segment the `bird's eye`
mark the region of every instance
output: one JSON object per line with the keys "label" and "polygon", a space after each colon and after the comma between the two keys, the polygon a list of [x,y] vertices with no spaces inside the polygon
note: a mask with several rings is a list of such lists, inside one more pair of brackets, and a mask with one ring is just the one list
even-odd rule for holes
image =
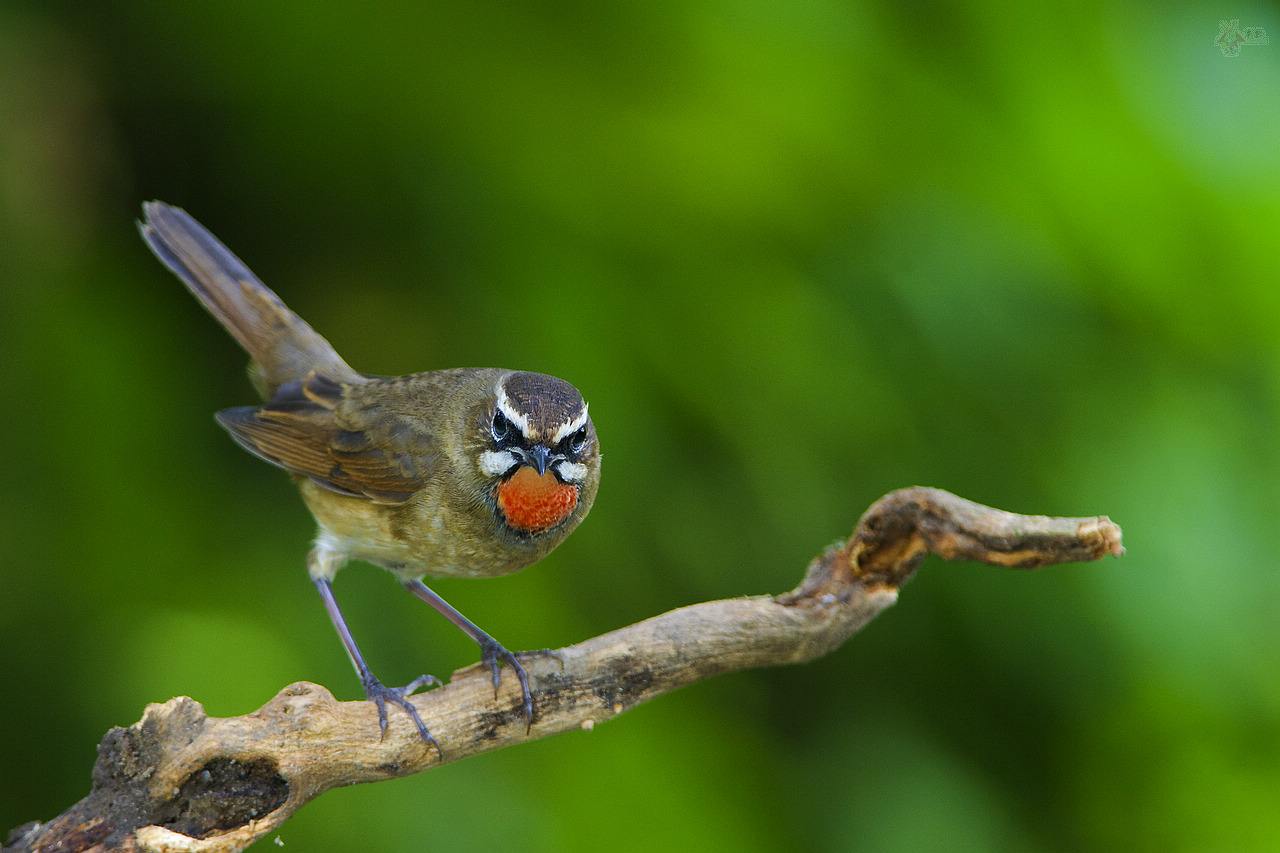
{"label": "bird's eye", "polygon": [[501,442],[509,436],[510,432],[510,423],[501,411],[495,411],[491,425],[491,432],[493,437],[496,442]]}
{"label": "bird's eye", "polygon": [[587,429],[585,425],[570,435],[568,445],[571,452],[575,454],[579,453],[584,449],[587,439]]}

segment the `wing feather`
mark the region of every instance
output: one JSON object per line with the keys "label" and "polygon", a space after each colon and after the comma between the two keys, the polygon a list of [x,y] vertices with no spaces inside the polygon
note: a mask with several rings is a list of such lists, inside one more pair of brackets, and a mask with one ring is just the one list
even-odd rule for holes
{"label": "wing feather", "polygon": [[263,406],[226,409],[217,413],[217,420],[243,448],[262,459],[338,493],[362,497],[378,503],[403,504],[425,485],[436,467],[434,444],[429,433],[412,417],[375,406],[349,404],[346,386],[313,373],[300,383],[283,387],[275,399]]}

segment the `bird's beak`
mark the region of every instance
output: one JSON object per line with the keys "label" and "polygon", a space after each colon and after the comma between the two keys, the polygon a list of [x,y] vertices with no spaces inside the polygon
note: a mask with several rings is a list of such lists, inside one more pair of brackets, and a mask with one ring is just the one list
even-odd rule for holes
{"label": "bird's beak", "polygon": [[534,446],[527,454],[527,460],[535,469],[540,477],[544,475],[547,468],[550,455],[550,450],[546,446],[538,444]]}

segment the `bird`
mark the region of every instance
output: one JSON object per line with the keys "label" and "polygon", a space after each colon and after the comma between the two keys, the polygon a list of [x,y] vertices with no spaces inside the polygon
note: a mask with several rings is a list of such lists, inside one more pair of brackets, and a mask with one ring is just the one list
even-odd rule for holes
{"label": "bird", "polygon": [[423,742],[441,749],[408,696],[442,682],[426,674],[401,687],[388,687],[372,673],[334,596],[334,577],[348,561],[364,561],[388,570],[406,590],[432,607],[476,642],[497,696],[504,662],[518,678],[527,732],[533,724],[534,705],[527,672],[519,658],[424,584],[423,577],[498,577],[537,563],[567,538],[587,516],[598,491],[601,459],[596,428],[582,394],[567,381],[541,373],[493,368],[444,369],[387,377],[359,373],[206,228],[180,207],[153,200],[144,204],[138,231],[157,259],[174,274],[250,356],[250,377],[263,403],[218,410],[214,419],[244,451],[289,473],[318,526],[305,566],[369,699],[376,705],[381,736],[386,738],[388,703],[401,707],[412,720]]}

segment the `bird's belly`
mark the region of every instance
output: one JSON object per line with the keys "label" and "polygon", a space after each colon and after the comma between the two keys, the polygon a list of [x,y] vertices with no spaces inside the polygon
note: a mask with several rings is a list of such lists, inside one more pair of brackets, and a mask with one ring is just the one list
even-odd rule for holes
{"label": "bird's belly", "polygon": [[350,558],[370,562],[384,567],[403,578],[416,578],[425,574],[435,576],[490,577],[511,573],[527,567],[537,556],[518,544],[503,541],[470,516],[440,509],[440,502],[424,497],[401,506],[377,504],[367,500],[339,495],[307,481],[299,482],[303,498],[319,525],[326,542]]}

